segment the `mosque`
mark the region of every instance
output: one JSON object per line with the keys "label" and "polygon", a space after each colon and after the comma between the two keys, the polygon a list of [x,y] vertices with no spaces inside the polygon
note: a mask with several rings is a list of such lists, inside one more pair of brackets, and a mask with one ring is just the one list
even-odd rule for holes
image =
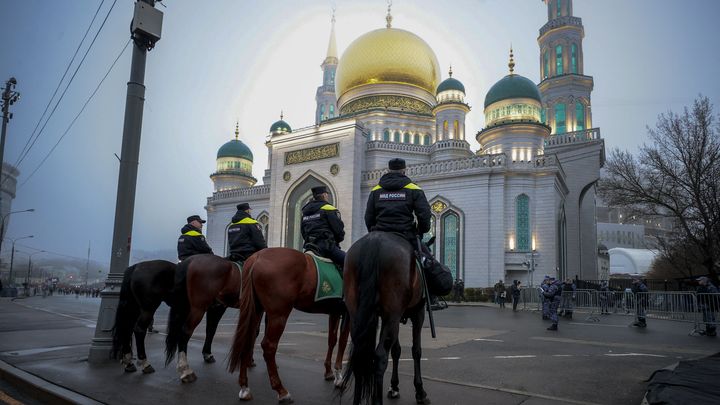
{"label": "mosque", "polygon": [[367,233],[363,218],[368,195],[386,169],[389,158],[403,157],[408,163],[406,174],[425,191],[433,213],[431,234],[437,238],[433,248],[437,258],[451,269],[454,277],[464,279],[466,287],[491,286],[499,280],[522,280],[525,285],[537,284],[544,275],[598,279],[598,255],[595,210],[595,187],[606,155],[599,128],[592,127],[591,101],[593,78],[584,74],[583,45],[584,30],[581,18],[574,16],[572,0],[545,0],[549,20],[538,32],[540,83],[514,73],[514,63],[511,49],[508,74],[488,89],[484,102],[485,127],[474,135],[481,148],[473,152],[467,140],[465,120],[470,110],[462,82],[450,72],[443,81],[436,54],[420,36],[393,26],[390,11],[385,26],[360,36],[338,57],[333,21],[326,57],[322,64],[323,80],[316,93],[315,125],[294,130],[282,117],[270,126],[267,142],[268,164],[260,186],[252,175],[253,153],[237,136],[222,146],[217,153],[217,171],[210,176],[215,192],[207,200],[207,239],[218,255],[226,251],[226,229],[238,203],[247,201],[253,208],[253,215],[260,223],[269,246],[302,247],[299,226],[302,206],[311,198],[311,187],[324,185],[330,190],[332,204],[340,210],[347,231],[343,250]]}

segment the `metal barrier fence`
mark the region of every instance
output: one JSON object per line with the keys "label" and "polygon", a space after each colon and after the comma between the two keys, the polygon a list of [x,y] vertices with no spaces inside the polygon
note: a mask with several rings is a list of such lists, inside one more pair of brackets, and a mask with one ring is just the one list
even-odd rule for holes
{"label": "metal barrier fence", "polygon": [[[693,292],[650,292],[640,293],[609,291],[578,290],[562,292],[559,309],[560,313],[577,313],[586,314],[588,320],[597,322],[601,319],[596,315],[623,315],[635,318],[648,318],[690,323],[694,325],[691,334],[696,333],[702,334],[709,333],[714,334],[720,320],[720,293],[700,294]],[[521,291],[522,310],[541,310],[543,303],[543,297],[541,288],[528,288]]]}

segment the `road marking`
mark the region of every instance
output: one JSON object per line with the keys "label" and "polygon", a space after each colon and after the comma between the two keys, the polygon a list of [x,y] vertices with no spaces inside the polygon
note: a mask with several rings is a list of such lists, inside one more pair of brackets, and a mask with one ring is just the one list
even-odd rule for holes
{"label": "road marking", "polygon": [[288,322],[287,325],[309,325],[313,326],[317,324],[316,323],[308,322]]}
{"label": "road marking", "polygon": [[552,357],[573,357],[573,355],[565,354],[554,354],[556,355],[552,355]]}
{"label": "road marking", "polygon": [[609,324],[591,323],[574,322],[570,322],[567,324],[575,325],[594,326],[617,327],[615,328],[627,328],[627,325],[613,325]]}
{"label": "road marking", "polygon": [[706,350],[688,349],[676,347],[653,345],[630,344],[583,340],[540,336],[536,336],[529,339],[538,340],[556,343],[567,343],[606,347],[613,347],[634,350],[648,350],[675,353],[706,355],[710,355],[715,352],[711,350]]}
{"label": "road marking", "polygon": [[[409,358],[400,358],[399,361],[412,361],[415,359]],[[427,361],[429,359],[427,358],[422,358],[419,360],[423,361]]]}
{"label": "road marking", "polygon": [[[48,352],[61,350],[68,349],[74,346],[57,346],[55,347],[50,347],[29,349],[23,350],[2,352],[0,354],[4,355],[15,356],[21,356],[30,355]],[[83,346],[85,345],[80,345]]]}
{"label": "road marking", "polygon": [[534,358],[538,356],[534,355],[510,355],[508,356],[493,356],[493,358],[500,359],[507,359],[526,358]]}
{"label": "road marking", "polygon": [[662,355],[651,354],[639,353],[607,353],[603,355],[606,356],[614,357],[633,356],[638,356],[657,357],[664,358],[668,356]]}
{"label": "road marking", "polygon": [[21,402],[16,400],[8,395],[4,392],[0,390],[0,402],[10,405],[23,405],[25,404]]}
{"label": "road marking", "polygon": [[504,342],[503,340],[495,339],[476,338],[475,338],[474,341],[480,341],[497,342]]}
{"label": "road marking", "polygon": [[31,306],[25,305],[20,303],[14,302],[17,305],[30,309],[38,310],[60,316],[85,322],[91,323],[94,328],[96,325],[95,321],[83,318],[65,314],[57,312],[42,308]]}
{"label": "road marking", "polygon": [[[463,382],[445,379],[426,376],[424,375],[422,380],[427,380],[460,386],[483,389],[520,395],[528,397],[532,397],[554,401],[579,405],[600,405],[595,403],[571,399],[536,393],[515,389],[498,387],[480,384],[470,383]],[[411,373],[400,372],[399,374],[412,377]]]}
{"label": "road marking", "polygon": [[461,357],[441,357],[440,360],[457,360],[461,359]]}

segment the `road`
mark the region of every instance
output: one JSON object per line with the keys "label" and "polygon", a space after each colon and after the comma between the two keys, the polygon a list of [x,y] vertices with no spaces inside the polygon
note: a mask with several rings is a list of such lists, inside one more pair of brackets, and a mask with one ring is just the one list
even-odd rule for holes
{"label": "road", "polygon": [[[520,312],[488,306],[454,306],[435,315],[438,338],[432,339],[428,328],[424,329],[422,368],[426,391],[435,404],[473,404],[477,403],[526,404],[574,403],[579,404],[639,404],[644,394],[647,379],[653,371],[678,361],[708,355],[717,351],[717,339],[687,336],[692,324],[650,320],[647,329],[629,328],[630,318],[615,315],[600,318],[599,322],[588,321],[577,313],[573,321],[561,321],[559,332],[549,332],[537,313]],[[89,365],[86,360],[100,303],[100,299],[69,296],[44,297],[36,297],[14,301],[0,300],[0,360],[101,402],[123,404],[171,400],[181,403],[237,403],[237,374],[231,375],[225,369],[225,360],[238,315],[236,310],[228,310],[218,330],[213,350],[219,362],[209,365],[203,363],[200,355],[205,324],[199,327],[189,348],[189,360],[199,379],[191,385],[179,384],[173,365],[163,368],[163,333],[148,336],[148,354],[157,372],[150,375],[124,374],[118,364]],[[337,403],[332,385],[322,379],[326,343],[327,317],[293,312],[281,342],[278,355],[280,376],[298,404],[320,404]],[[393,404],[414,404],[410,350],[410,326],[401,327],[401,398]],[[257,367],[249,373],[256,404],[276,403],[276,395],[270,388],[259,347],[256,348]],[[164,331],[168,308],[163,305],[156,315],[155,328]],[[389,382],[389,370],[386,376],[386,388]]]}

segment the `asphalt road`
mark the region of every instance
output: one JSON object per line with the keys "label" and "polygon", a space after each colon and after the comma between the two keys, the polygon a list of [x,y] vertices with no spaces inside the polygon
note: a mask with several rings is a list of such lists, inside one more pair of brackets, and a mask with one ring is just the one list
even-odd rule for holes
{"label": "asphalt road", "polygon": [[[602,317],[596,323],[577,313],[573,321],[561,320],[559,332],[545,331],[547,325],[536,312],[519,312],[487,306],[460,306],[436,313],[438,339],[432,339],[428,328],[424,329],[422,370],[426,391],[435,404],[538,404],[561,403],[592,404],[639,404],[645,392],[645,380],[656,370],[681,360],[704,356],[718,351],[718,339],[688,335],[692,324],[650,320],[647,330],[628,327],[632,319],[617,315]],[[173,365],[163,368],[163,333],[148,336],[148,353],[157,372],[151,375],[125,374],[117,364],[89,365],[86,360],[100,303],[100,299],[54,296],[46,298],[35,297],[13,302],[0,300],[0,360],[101,402],[122,404],[150,403],[157,401],[184,403],[237,403],[237,375],[227,373],[224,363],[237,318],[237,311],[231,309],[225,314],[217,334],[213,350],[219,362],[209,365],[202,363],[200,352],[204,335],[204,323],[199,327],[189,349],[190,364],[199,376],[194,384],[180,385]],[[281,342],[278,357],[280,376],[298,404],[319,404],[338,403],[332,385],[322,380],[326,343],[327,317],[293,312]],[[401,400],[385,402],[396,404],[414,404],[410,350],[410,326],[401,328]],[[276,394],[271,390],[258,346],[255,356],[259,366],[250,372],[250,384],[257,404],[276,404]],[[156,315],[155,328],[163,331],[168,310],[164,305]],[[385,385],[389,384],[389,370]]]}

